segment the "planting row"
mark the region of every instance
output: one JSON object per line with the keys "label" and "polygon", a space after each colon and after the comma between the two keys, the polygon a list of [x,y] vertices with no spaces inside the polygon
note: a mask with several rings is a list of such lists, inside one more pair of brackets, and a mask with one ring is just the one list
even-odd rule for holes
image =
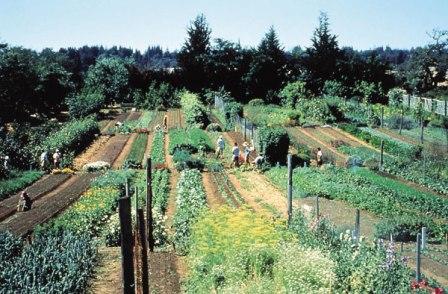
{"label": "planting row", "polygon": [[[448,199],[441,198],[434,195],[413,189],[399,182],[382,177],[366,169],[353,169],[349,170],[341,168],[331,167],[323,170],[312,168],[299,168],[294,170],[293,181],[296,197],[318,196],[327,198],[344,200],[361,209],[365,209],[384,217],[387,226],[380,224],[376,234],[381,237],[400,226],[404,234],[402,238],[414,238],[420,227],[425,226],[430,228],[431,235],[437,238],[442,238],[448,229],[446,222],[448,215]],[[280,188],[286,187],[286,168],[274,168],[266,173],[270,180]],[[396,227],[391,227],[394,222],[387,221],[392,219],[396,222]]]}
{"label": "planting row", "polygon": [[136,138],[132,144],[131,149],[123,165],[124,167],[129,168],[141,168],[147,145],[148,137],[149,136],[145,133],[139,133]]}
{"label": "planting row", "polygon": [[43,174],[43,172],[37,171],[18,171],[11,174],[10,179],[2,180],[0,182],[0,200],[4,199],[16,192],[30,185],[34,182],[38,180]]}

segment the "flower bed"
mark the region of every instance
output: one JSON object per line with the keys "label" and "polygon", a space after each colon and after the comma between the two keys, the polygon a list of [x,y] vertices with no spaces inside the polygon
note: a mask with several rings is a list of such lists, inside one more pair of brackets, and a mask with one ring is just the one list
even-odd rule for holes
{"label": "flower bed", "polygon": [[207,206],[206,199],[206,195],[202,183],[202,178],[201,173],[197,170],[193,169],[181,172],[177,187],[176,211],[175,211],[173,227],[175,228],[174,241],[176,245],[176,250],[180,253],[186,253],[188,250],[190,237],[191,227],[198,217],[201,212]]}

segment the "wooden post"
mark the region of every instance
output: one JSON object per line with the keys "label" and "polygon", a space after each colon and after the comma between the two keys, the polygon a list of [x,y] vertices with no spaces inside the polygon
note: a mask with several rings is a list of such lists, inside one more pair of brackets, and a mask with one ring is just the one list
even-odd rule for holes
{"label": "wooden post", "polygon": [[421,274],[420,270],[421,264],[421,235],[419,232],[417,235],[417,245],[416,262],[416,278],[417,282],[420,282],[421,278]]}
{"label": "wooden post", "polygon": [[151,252],[153,252],[154,247],[153,230],[153,226],[152,205],[152,163],[151,158],[147,158],[146,175],[147,173],[146,181],[147,185],[146,198],[147,223],[147,234],[148,246]]}
{"label": "wooden post", "polygon": [[421,123],[420,139],[420,143],[423,144],[424,140],[424,124],[423,113],[422,115],[421,120],[420,124]]}
{"label": "wooden post", "polygon": [[380,170],[384,169],[383,168],[384,160],[384,140],[381,140],[381,147],[380,151],[381,149],[380,156]]}
{"label": "wooden post", "polygon": [[319,218],[320,211],[319,207],[320,209],[319,204],[319,196],[316,196],[316,205],[315,203],[316,207],[316,217]]}
{"label": "wooden post", "polygon": [[290,225],[292,218],[292,155],[290,154],[287,155],[288,173],[288,178],[287,197],[287,207],[288,221],[288,225]]}
{"label": "wooden post", "polygon": [[380,125],[381,123],[381,128],[385,127],[384,126],[384,106],[382,106],[381,109],[381,120]]}
{"label": "wooden post", "polygon": [[355,234],[356,242],[360,241],[359,240],[360,234],[360,210],[358,209],[356,209],[355,224]]}
{"label": "wooden post", "polygon": [[130,197],[129,192],[130,194],[129,187],[129,180],[130,179],[126,178],[125,187],[125,195],[128,199]]}
{"label": "wooden post", "polygon": [[135,293],[134,271],[133,256],[133,248],[132,227],[131,206],[130,197],[119,198],[119,213],[120,223],[121,237],[122,273],[122,277],[123,293],[127,294],[131,293]]}
{"label": "wooden post", "polygon": [[421,249],[424,250],[426,249],[427,237],[427,229],[426,227],[422,227],[422,232]]}
{"label": "wooden post", "polygon": [[[139,207],[138,200],[138,188],[136,185],[135,190],[135,214],[137,218],[137,212]],[[136,228],[138,228],[138,222],[136,222]]]}
{"label": "wooden post", "polygon": [[254,140],[254,126],[252,122],[251,129],[251,140]]}
{"label": "wooden post", "polygon": [[139,222],[138,229],[139,227],[139,236],[140,242],[141,248],[140,246],[141,253],[140,253],[142,269],[141,268],[142,274],[142,293],[144,294],[148,294],[149,292],[149,276],[148,257],[146,237],[145,222],[143,209],[138,209],[137,214]]}
{"label": "wooden post", "polygon": [[403,125],[404,115],[404,109],[402,105],[401,107],[400,123],[399,129],[399,133],[401,136],[402,132]]}
{"label": "wooden post", "polygon": [[246,136],[246,118],[244,118],[244,141],[247,141]]}

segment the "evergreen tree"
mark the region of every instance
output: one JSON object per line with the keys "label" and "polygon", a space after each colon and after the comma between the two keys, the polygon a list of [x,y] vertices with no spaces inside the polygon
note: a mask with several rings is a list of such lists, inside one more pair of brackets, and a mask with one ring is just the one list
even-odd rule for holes
{"label": "evergreen tree", "polygon": [[341,52],[338,46],[337,36],[330,33],[328,14],[321,12],[319,19],[319,25],[316,29],[311,40],[313,45],[307,49],[308,56],[305,63],[308,71],[308,79],[307,84],[313,92],[317,94],[320,92],[326,80],[332,80],[336,79],[337,60],[341,57]]}
{"label": "evergreen tree", "polygon": [[200,91],[204,88],[207,77],[206,65],[210,54],[210,37],[211,31],[204,15],[200,14],[196,18],[190,25],[187,30],[187,34],[188,36],[178,55],[178,64],[181,69],[185,84],[187,88],[193,91]]}

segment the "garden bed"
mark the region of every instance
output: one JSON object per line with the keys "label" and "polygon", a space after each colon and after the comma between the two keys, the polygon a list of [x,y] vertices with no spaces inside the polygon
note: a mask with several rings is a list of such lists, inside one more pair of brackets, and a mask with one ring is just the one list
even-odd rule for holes
{"label": "garden bed", "polygon": [[[46,176],[32,185],[26,188],[29,195],[32,200],[35,201],[44,195],[52,191],[57,187],[69,179],[72,176],[68,174],[57,174]],[[18,202],[20,198],[20,193],[17,194],[6,199],[0,202],[0,222],[16,212]]]}

